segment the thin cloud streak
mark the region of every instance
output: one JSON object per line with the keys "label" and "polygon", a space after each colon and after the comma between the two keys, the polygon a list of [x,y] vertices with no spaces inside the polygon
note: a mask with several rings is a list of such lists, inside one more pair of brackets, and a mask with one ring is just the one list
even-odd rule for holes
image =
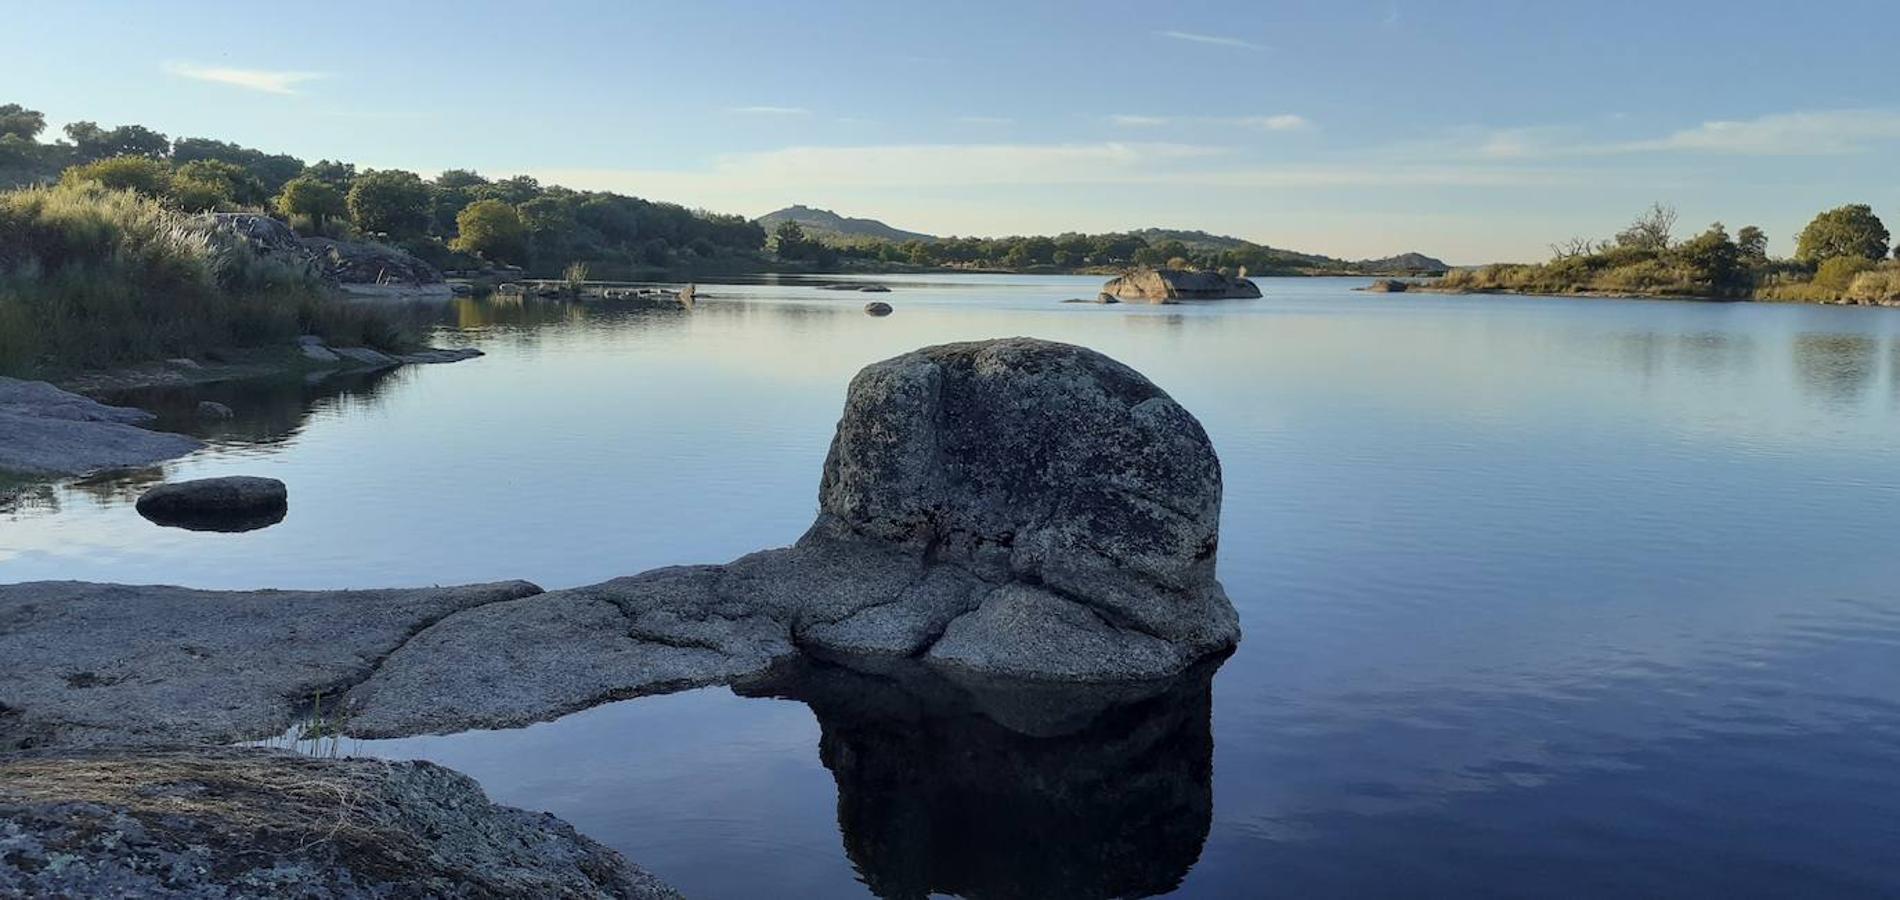
{"label": "thin cloud streak", "polygon": [[1265,49],[1261,45],[1237,38],[1176,30],[1162,30],[1154,33],[1158,36],[1178,40],[1205,44],[1257,50]]}
{"label": "thin cloud streak", "polygon": [[1311,121],[1300,115],[1285,114],[1254,116],[1175,117],[1129,114],[1116,114],[1108,116],[1109,123],[1118,127],[1145,128],[1190,123],[1238,126],[1269,131],[1299,131],[1310,130],[1316,127]]}
{"label": "thin cloud streak", "polygon": [[272,94],[289,95],[298,93],[297,86],[305,82],[330,77],[325,73],[313,72],[260,70],[199,65],[187,62],[169,62],[163,65],[164,71],[176,77],[221,84]]}

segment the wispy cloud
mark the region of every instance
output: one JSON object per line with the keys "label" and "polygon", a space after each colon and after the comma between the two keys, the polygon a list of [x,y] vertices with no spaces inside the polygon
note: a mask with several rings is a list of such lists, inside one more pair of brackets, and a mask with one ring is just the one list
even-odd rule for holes
{"label": "wispy cloud", "polygon": [[1178,117],[1130,114],[1115,114],[1107,117],[1110,124],[1126,128],[1151,128],[1177,124],[1203,124],[1237,126],[1268,131],[1299,131],[1310,130],[1317,126],[1301,115],[1285,114],[1250,116],[1212,116]]}
{"label": "wispy cloud", "polygon": [[1868,152],[1877,143],[1900,140],[1900,109],[1845,109],[1774,114],[1746,120],[1716,120],[1675,132],[1659,139],[1624,143],[1615,147],[1626,152],[1653,151],[1683,151],[1762,156],[1810,156]]}
{"label": "wispy cloud", "polygon": [[988,116],[978,115],[957,116],[956,121],[963,124],[983,126],[1004,126],[1014,124],[1015,119],[1007,117]]}
{"label": "wispy cloud", "polygon": [[187,62],[167,62],[163,67],[168,74],[188,79],[218,83],[261,92],[285,95],[298,93],[297,86],[305,82],[328,77],[326,73],[298,71],[275,71],[199,65]]}
{"label": "wispy cloud", "polygon": [[[1503,162],[1545,159],[1685,154],[1773,157],[1827,156],[1866,153],[1900,141],[1900,110],[1871,108],[1776,113],[1743,120],[1713,120],[1651,138],[1617,138],[1603,135],[1601,126],[1557,125],[1457,129],[1439,138],[1402,142],[1390,148],[1396,155],[1486,159]],[[1610,114],[1609,123],[1626,121],[1624,114]]]}
{"label": "wispy cloud", "polygon": [[1123,127],[1157,127],[1169,124],[1174,120],[1168,117],[1130,114],[1116,114],[1108,117],[1111,124]]}
{"label": "wispy cloud", "polygon": [[805,116],[810,114],[810,110],[803,107],[768,105],[752,105],[748,106],[730,107],[727,111],[735,114],[769,116]]}
{"label": "wispy cloud", "polygon": [[1254,50],[1265,49],[1260,45],[1243,39],[1226,36],[1214,35],[1178,30],[1163,30],[1155,32],[1156,35],[1176,40]]}

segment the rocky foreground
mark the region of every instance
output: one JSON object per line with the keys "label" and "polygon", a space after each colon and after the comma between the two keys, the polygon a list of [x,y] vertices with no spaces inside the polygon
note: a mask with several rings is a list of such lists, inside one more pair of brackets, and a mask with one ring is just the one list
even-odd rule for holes
{"label": "rocky foreground", "polygon": [[769,692],[791,671],[819,662],[870,675],[936,709],[950,696],[1015,734],[1052,737],[1088,727],[1112,709],[1166,695],[1191,677],[1206,691],[1204,661],[1220,657],[1239,641],[1238,618],[1215,576],[1221,494],[1220,464],[1199,422],[1138,372],[1085,348],[1025,338],[927,347],[868,367],[853,380],[821,480],[819,518],[794,546],[751,554],[727,564],[668,568],[581,588],[547,592],[524,582],[407,591],[216,592],[164,587],[39,582],[0,587],[0,749],[224,743],[278,733],[318,705],[356,737],[390,736],[525,724],[616,699],[712,684]]}
{"label": "rocky foreground", "polygon": [[33,753],[0,758],[0,895],[14,897],[562,897],[677,898],[677,892],[556,818],[491,804],[472,779],[428,762],[317,759],[289,752],[207,749]]}

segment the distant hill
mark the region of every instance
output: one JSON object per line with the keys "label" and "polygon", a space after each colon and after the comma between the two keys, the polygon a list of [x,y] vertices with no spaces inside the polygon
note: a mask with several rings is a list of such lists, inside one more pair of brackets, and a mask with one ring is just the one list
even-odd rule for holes
{"label": "distant hill", "polygon": [[1258,247],[1264,250],[1278,263],[1289,267],[1346,271],[1370,274],[1403,274],[1447,271],[1451,267],[1443,261],[1417,252],[1409,252],[1386,258],[1353,261],[1261,245],[1236,237],[1212,234],[1204,231],[1156,228],[1147,228],[1130,232],[1147,240],[1151,245],[1171,241],[1179,241],[1190,249],[1224,251]]}
{"label": "distant hill", "polygon": [[1415,252],[1408,252],[1394,256],[1378,259],[1363,260],[1350,264],[1356,268],[1375,274],[1402,273],[1442,273],[1452,268],[1449,264],[1439,259]]}
{"label": "distant hill", "polygon": [[912,240],[936,240],[935,236],[896,228],[874,219],[845,217],[829,210],[811,208],[803,205],[794,205],[759,217],[756,221],[769,233],[785,221],[796,221],[805,232],[813,237],[852,240],[870,239],[897,242]]}

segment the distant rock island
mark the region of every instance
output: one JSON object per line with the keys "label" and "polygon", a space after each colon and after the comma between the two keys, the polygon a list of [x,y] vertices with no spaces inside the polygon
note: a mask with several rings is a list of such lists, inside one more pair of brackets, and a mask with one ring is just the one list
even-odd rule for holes
{"label": "distant rock island", "polygon": [[1107,281],[1101,293],[1114,299],[1166,303],[1181,300],[1200,300],[1254,298],[1262,296],[1261,290],[1254,282],[1243,276],[1238,277],[1217,271],[1142,268]]}
{"label": "distant rock island", "polygon": [[935,241],[937,236],[895,228],[876,219],[844,217],[830,210],[813,208],[801,204],[788,207],[760,216],[756,221],[769,233],[786,221],[796,222],[808,234],[814,237],[850,240],[880,240],[900,243],[911,240]]}

